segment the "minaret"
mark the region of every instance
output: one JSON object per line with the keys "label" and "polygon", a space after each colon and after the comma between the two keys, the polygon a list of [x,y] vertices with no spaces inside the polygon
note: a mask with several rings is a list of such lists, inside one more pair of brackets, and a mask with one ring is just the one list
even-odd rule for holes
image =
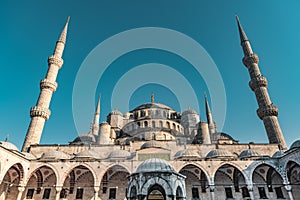
{"label": "minaret", "polygon": [[94,115],[93,123],[91,125],[91,133],[94,135],[98,135],[99,129],[100,113],[100,98],[99,96],[97,105]]}
{"label": "minaret", "polygon": [[207,98],[206,93],[204,93],[205,102],[206,112],[207,121],[208,125],[209,133],[212,134],[216,132],[216,127],[212,117],[212,115],[209,104]]}
{"label": "minaret", "polygon": [[248,69],[250,75],[250,79],[249,85],[251,89],[255,94],[259,108],[257,110],[257,114],[261,120],[263,120],[264,125],[266,130],[269,141],[269,143],[279,144],[283,149],[287,149],[286,144],[277,118],[278,114],[278,108],[272,103],[267,90],[268,83],[266,78],[261,75],[260,70],[258,64],[259,59],[257,55],[253,53],[250,43],[239,21],[238,17],[236,17],[237,22],[240,36],[241,44],[244,54],[243,63]]}
{"label": "minaret", "polygon": [[62,57],[66,41],[67,32],[69,20],[68,18],[64,28],[58,40],[53,54],[48,59],[48,70],[45,78],[41,80],[40,85],[40,92],[39,97],[37,101],[36,106],[33,106],[30,110],[30,114],[31,120],[26,136],[22,149],[23,153],[29,150],[30,145],[35,144],[39,144],[42,133],[44,127],[45,121],[49,119],[51,113],[49,109],[51,99],[53,94],[57,88],[57,84],[56,79],[59,71],[63,65],[63,61]]}

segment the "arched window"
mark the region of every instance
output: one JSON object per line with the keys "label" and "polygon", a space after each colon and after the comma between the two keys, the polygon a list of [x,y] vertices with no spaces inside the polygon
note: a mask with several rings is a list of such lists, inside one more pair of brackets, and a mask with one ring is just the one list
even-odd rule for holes
{"label": "arched window", "polygon": [[171,123],[167,122],[167,128],[170,129],[170,124]]}
{"label": "arched window", "polygon": [[155,128],[156,126],[155,121],[152,121],[152,127]]}
{"label": "arched window", "polygon": [[173,129],[176,130],[176,126],[174,122],[173,125]]}
{"label": "arched window", "polygon": [[148,122],[146,120],[144,123],[144,127],[148,127]]}
{"label": "arched window", "polygon": [[140,128],[141,125],[140,122],[137,122],[138,129],[139,128]]}
{"label": "arched window", "polygon": [[159,121],[161,129],[162,127],[163,129],[163,122],[161,121]]}

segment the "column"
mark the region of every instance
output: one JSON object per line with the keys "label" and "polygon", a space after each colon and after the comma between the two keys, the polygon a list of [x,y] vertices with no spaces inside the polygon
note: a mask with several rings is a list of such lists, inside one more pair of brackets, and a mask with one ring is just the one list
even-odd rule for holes
{"label": "column", "polygon": [[18,189],[18,193],[17,200],[21,200],[23,193],[25,189],[25,187],[23,186],[19,186]]}
{"label": "column", "polygon": [[59,200],[60,198],[60,193],[62,189],[62,186],[57,186],[55,187],[56,193],[55,200]]}
{"label": "column", "polygon": [[294,200],[294,198],[292,192],[292,186],[288,184],[284,186],[287,191],[288,195],[290,200]]}
{"label": "column", "polygon": [[98,198],[100,186],[95,186],[94,189],[94,200],[97,200]]}
{"label": "column", "polygon": [[248,184],[250,185],[247,185],[247,188],[249,192],[250,198],[251,200],[255,200],[253,189],[253,185],[252,184]]}
{"label": "column", "polygon": [[215,192],[214,194],[215,186],[214,185],[210,185],[209,188],[210,188],[210,192],[211,200],[215,200]]}

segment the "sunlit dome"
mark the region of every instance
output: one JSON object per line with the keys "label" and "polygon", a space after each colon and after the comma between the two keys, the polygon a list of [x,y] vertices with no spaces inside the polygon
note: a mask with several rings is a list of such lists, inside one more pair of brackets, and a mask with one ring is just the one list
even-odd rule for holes
{"label": "sunlit dome", "polygon": [[20,150],[13,144],[9,142],[5,141],[1,141],[0,144],[1,146],[9,150],[18,151]]}
{"label": "sunlit dome", "polygon": [[200,155],[195,151],[188,149],[183,149],[185,150],[181,150],[176,153],[174,157],[176,159],[200,159]]}
{"label": "sunlit dome", "polygon": [[69,159],[70,157],[69,155],[65,153],[60,150],[50,150],[46,152],[42,154],[43,155],[39,158],[42,160],[54,160],[65,159]]}
{"label": "sunlit dome", "polygon": [[143,104],[139,106],[132,110],[132,111],[144,109],[154,108],[158,108],[170,110],[174,110],[169,107],[163,104],[157,103],[146,103],[144,104]]}
{"label": "sunlit dome", "polygon": [[131,153],[127,151],[119,149],[117,150],[115,150],[111,152],[108,156],[108,158],[126,158],[131,156]]}
{"label": "sunlit dome", "polygon": [[207,154],[206,159],[221,158],[236,158],[237,156],[226,150],[222,149],[215,149],[213,150],[212,150]]}
{"label": "sunlit dome", "polygon": [[140,149],[153,148],[160,148],[161,146],[158,141],[152,140],[150,141],[148,141],[143,144]]}
{"label": "sunlit dome", "polygon": [[149,172],[174,172],[174,170],[172,166],[165,160],[157,158],[153,158],[146,160],[137,167],[136,173]]}
{"label": "sunlit dome", "polygon": [[258,152],[252,149],[246,149],[240,153],[239,158],[242,159],[252,158],[257,157],[261,157],[261,154]]}
{"label": "sunlit dome", "polygon": [[86,149],[88,150],[85,150],[76,154],[74,158],[83,158],[92,159],[96,159],[100,158],[98,153],[95,151],[91,149]]}

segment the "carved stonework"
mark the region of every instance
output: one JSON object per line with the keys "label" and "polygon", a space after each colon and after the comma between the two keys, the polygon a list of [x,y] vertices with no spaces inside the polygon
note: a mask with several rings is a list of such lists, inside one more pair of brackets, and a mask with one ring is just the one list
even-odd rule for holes
{"label": "carved stonework", "polygon": [[251,55],[246,55],[243,59],[243,61],[242,59],[244,65],[249,68],[253,63],[254,63],[258,64],[259,60],[259,59],[258,55],[254,54],[249,54]]}
{"label": "carved stonework", "polygon": [[267,116],[278,116],[278,110],[277,106],[273,105],[275,104],[272,104],[268,105],[264,107],[257,109],[257,115],[258,115],[260,119],[262,119]]}
{"label": "carved stonework", "polygon": [[55,56],[53,55],[49,57],[48,60],[48,65],[51,66],[49,65],[53,64],[59,67],[59,69],[62,67],[63,63],[63,59]]}
{"label": "carved stonework", "polygon": [[41,117],[45,119],[46,120],[48,120],[50,116],[51,112],[49,109],[41,107],[35,106],[33,106],[30,110],[30,117]]}
{"label": "carved stonework", "polygon": [[266,78],[262,76],[258,76],[250,80],[249,84],[250,88],[254,91],[256,89],[260,87],[266,87],[268,86],[268,82]]}

